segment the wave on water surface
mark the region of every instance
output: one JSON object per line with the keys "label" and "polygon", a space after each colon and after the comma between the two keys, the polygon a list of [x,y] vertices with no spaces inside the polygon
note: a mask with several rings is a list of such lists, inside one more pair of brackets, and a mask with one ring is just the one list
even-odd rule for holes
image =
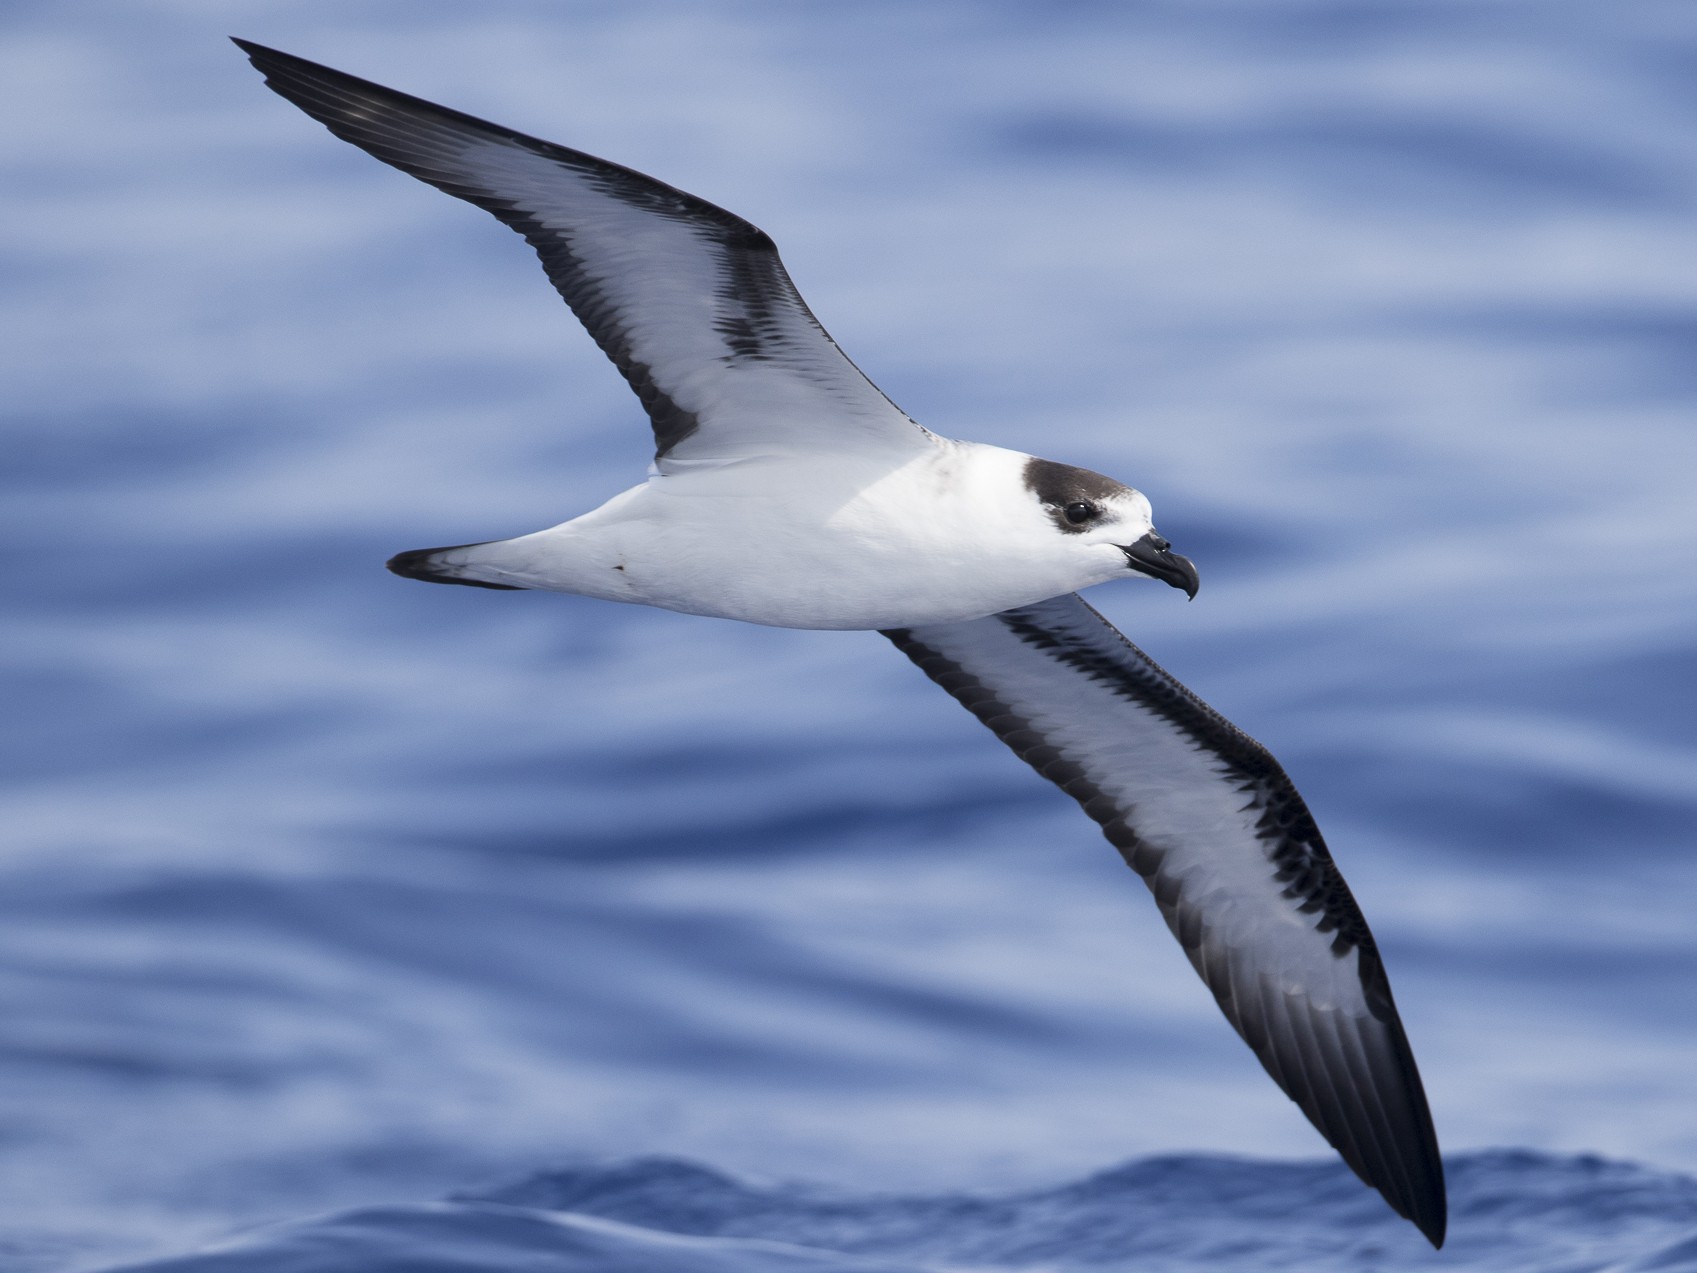
{"label": "wave on water surface", "polygon": [[1490,1150],[1451,1159],[1452,1237],[1445,1251],[1435,1252],[1337,1164],[1271,1162],[1193,1155],[1145,1158],[1057,1187],[998,1194],[866,1194],[806,1185],[754,1183],[682,1159],[648,1158],[559,1170],[439,1203],[366,1207],[268,1228],[198,1254],[127,1266],[121,1273],[506,1273],[544,1269],[567,1273],[829,1273],[929,1273],[980,1268],[1063,1270],[1376,1270],[1425,1269],[1631,1273],[1697,1271],[1697,1179],[1604,1158]]}

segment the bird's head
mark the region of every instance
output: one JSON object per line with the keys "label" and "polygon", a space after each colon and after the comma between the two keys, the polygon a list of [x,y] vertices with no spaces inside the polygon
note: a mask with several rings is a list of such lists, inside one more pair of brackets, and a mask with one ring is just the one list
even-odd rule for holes
{"label": "bird's head", "polygon": [[1171,551],[1171,544],[1153,529],[1150,503],[1139,491],[1093,471],[1032,457],[1026,461],[1023,473],[1024,486],[1072,550],[1086,553],[1141,575],[1154,578],[1181,589],[1193,598],[1198,590],[1198,573],[1190,560]]}

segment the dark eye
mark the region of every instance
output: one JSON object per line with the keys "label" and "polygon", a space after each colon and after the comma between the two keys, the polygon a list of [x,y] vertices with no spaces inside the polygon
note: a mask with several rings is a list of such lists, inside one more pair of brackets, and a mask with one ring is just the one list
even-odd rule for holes
{"label": "dark eye", "polygon": [[1067,505],[1064,510],[1064,514],[1068,521],[1075,525],[1080,525],[1093,519],[1097,514],[1097,509],[1093,504],[1086,502],[1075,502]]}

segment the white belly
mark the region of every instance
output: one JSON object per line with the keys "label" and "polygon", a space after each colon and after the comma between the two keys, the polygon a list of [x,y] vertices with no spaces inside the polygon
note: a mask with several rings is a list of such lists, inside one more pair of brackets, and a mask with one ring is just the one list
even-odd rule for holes
{"label": "white belly", "polygon": [[873,543],[853,533],[835,534],[816,530],[806,535],[721,539],[708,546],[665,535],[646,542],[625,558],[630,595],[622,598],[673,610],[783,627],[830,629],[892,628],[975,618],[1072,590],[1039,571],[1013,569],[1011,563],[976,554],[952,559],[923,551],[928,545],[914,544],[907,553],[888,541]]}

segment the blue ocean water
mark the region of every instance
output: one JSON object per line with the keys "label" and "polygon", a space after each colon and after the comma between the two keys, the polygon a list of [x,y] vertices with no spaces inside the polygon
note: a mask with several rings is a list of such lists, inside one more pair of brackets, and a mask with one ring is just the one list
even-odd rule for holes
{"label": "blue ocean water", "polygon": [[997,1195],[860,1194],[740,1180],[686,1161],[655,1158],[549,1173],[506,1187],[436,1203],[370,1207],[268,1228],[194,1255],[129,1266],[131,1273],[370,1273],[378,1270],[450,1272],[538,1269],[591,1273],[858,1273],[928,1273],[962,1269],[1285,1270],[1345,1271],[1462,1268],[1513,1273],[1557,1269],[1648,1273],[1697,1269],[1697,1179],[1596,1158],[1488,1150],[1451,1159],[1457,1238],[1444,1253],[1408,1241],[1403,1223],[1367,1196],[1342,1164],[1274,1164],[1223,1157],[1169,1156],[1145,1159],[1059,1186]]}
{"label": "blue ocean water", "polygon": [[[1134,5],[429,2],[14,1],[0,12],[0,334],[4,339],[0,703],[0,1269],[53,1273],[139,1262],[180,1269],[1348,1268],[1675,1269],[1694,1266],[1697,814],[1697,429],[1697,15],[1674,0],[1202,0]],[[641,475],[649,436],[633,400],[505,229],[337,142],[268,92],[223,36],[235,32],[638,167],[737,210],[770,231],[822,321],[892,398],[936,431],[1033,450],[1134,481],[1204,580],[1194,605],[1163,589],[1101,589],[1091,598],[1154,656],[1277,753],[1305,792],[1379,937],[1453,1167],[1454,1237],[1441,1256],[1349,1179],[1223,1024],[1137,884],[1082,816],[873,635],[768,631],[563,597],[418,587],[380,570],[394,550],[526,532],[584,510]]]}

